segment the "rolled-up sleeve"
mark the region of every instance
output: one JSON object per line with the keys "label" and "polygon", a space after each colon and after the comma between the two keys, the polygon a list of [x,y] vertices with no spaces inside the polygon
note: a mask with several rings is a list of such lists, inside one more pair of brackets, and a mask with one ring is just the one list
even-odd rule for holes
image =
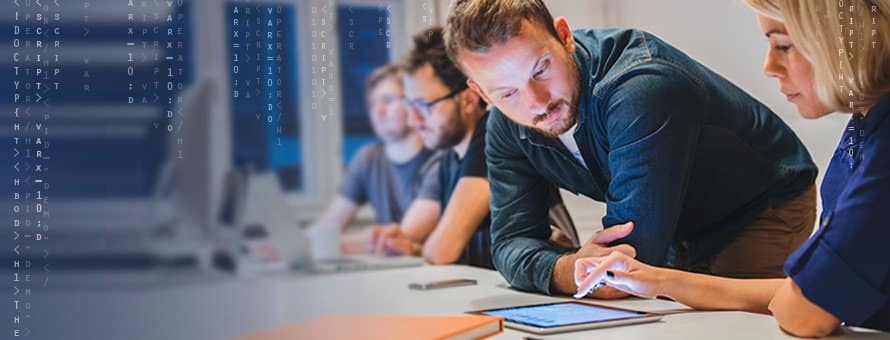
{"label": "rolled-up sleeve", "polygon": [[785,271],[800,288],[806,298],[850,325],[861,325],[890,302],[886,289],[890,264],[890,254],[886,244],[890,237],[885,211],[890,200],[890,169],[886,157],[890,151],[890,141],[886,141],[869,146],[872,150],[849,178],[837,199],[835,208],[825,207],[821,226],[816,234],[790,256],[785,265]]}

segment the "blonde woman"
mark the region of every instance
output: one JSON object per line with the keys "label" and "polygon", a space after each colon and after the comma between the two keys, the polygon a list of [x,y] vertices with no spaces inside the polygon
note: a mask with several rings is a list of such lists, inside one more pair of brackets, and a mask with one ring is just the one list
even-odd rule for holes
{"label": "blonde woman", "polygon": [[757,12],[759,26],[770,43],[764,67],[767,76],[778,80],[780,90],[805,118],[815,119],[836,112],[853,113],[830,164],[821,187],[823,210],[818,231],[788,258],[785,267],[788,279],[730,279],[646,265],[618,251],[604,257],[579,258],[575,265],[575,278],[580,296],[603,284],[642,297],[667,297],[697,309],[738,310],[772,314],[785,331],[795,336],[818,337],[828,335],[842,323],[890,331],[890,253],[886,245],[890,238],[890,221],[886,218],[890,204],[890,47],[890,0],[841,0],[748,0],[749,5]]}

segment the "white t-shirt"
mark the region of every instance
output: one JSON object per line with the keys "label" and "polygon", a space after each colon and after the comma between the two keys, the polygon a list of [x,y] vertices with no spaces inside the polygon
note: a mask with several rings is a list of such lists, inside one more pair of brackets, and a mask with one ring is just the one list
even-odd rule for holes
{"label": "white t-shirt", "polygon": [[559,140],[563,143],[573,156],[587,169],[587,165],[573,136],[577,129],[578,125],[577,123],[564,133],[558,136]]}

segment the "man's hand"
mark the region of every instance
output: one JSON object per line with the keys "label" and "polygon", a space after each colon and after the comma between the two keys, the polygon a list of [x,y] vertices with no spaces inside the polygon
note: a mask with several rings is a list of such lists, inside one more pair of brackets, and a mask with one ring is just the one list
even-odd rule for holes
{"label": "man's hand", "polygon": [[387,256],[420,256],[422,252],[423,248],[422,244],[416,242],[405,235],[400,233],[401,234],[384,239],[383,243],[383,253]]}
{"label": "man's hand", "polygon": [[374,254],[376,253],[376,248],[381,239],[386,231],[398,226],[394,224],[388,225],[373,225],[366,227],[364,232],[362,233],[362,237],[366,254],[367,253]]}
{"label": "man's hand", "polygon": [[368,254],[373,252],[374,243],[384,229],[384,226],[374,225],[369,225],[361,229],[361,232],[343,234],[341,240],[341,252],[344,254]]}
{"label": "man's hand", "polygon": [[[588,257],[600,257],[607,256],[613,252],[620,252],[632,258],[636,256],[636,251],[632,246],[625,244],[608,247],[607,245],[612,242],[628,236],[633,230],[633,221],[623,224],[609,227],[595,233],[576,253],[563,256],[558,259],[554,268],[551,280],[551,284],[555,291],[565,294],[574,294],[577,290],[575,279],[575,263],[577,259]],[[593,291],[589,296],[602,299],[616,299],[629,295],[611,287],[602,287]]]}
{"label": "man's hand", "polygon": [[632,232],[634,225],[633,221],[627,223],[606,228],[595,233],[575,254],[580,257],[591,257],[606,256],[615,251],[623,253],[631,257],[635,257],[636,253],[635,248],[626,244],[621,244],[611,247],[606,246],[612,242],[628,236]]}
{"label": "man's hand", "polygon": [[422,245],[414,241],[403,232],[398,224],[394,224],[382,229],[375,235],[372,253],[376,255],[395,256],[416,256],[420,254],[422,250]]}

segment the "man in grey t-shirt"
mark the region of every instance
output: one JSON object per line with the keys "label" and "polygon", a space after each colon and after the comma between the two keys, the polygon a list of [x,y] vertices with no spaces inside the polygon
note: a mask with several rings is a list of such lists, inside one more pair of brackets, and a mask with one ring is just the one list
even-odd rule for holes
{"label": "man in grey t-shirt", "polygon": [[370,202],[375,214],[375,220],[378,225],[386,225],[400,222],[409,206],[415,199],[424,199],[435,200],[439,198],[429,188],[423,189],[421,185],[437,164],[440,156],[434,151],[424,148],[413,157],[403,163],[396,162],[389,158],[385,151],[386,146],[382,143],[375,143],[363,147],[351,161],[338,191],[339,195],[359,205]]}
{"label": "man in grey t-shirt", "polygon": [[424,148],[422,139],[407,123],[408,114],[403,99],[403,86],[397,68],[388,64],[372,72],[366,86],[366,95],[372,127],[381,141],[362,148],[350,162],[337,195],[312,228],[336,228],[343,230],[352,222],[361,205],[369,202],[375,213],[376,226],[368,227],[363,233],[344,235],[341,250],[346,253],[358,253],[371,252],[377,234],[387,226],[402,221],[410,205],[414,204],[410,218],[415,223],[434,224],[438,217],[439,211],[438,197],[434,193],[421,191],[424,181],[437,181],[438,153]]}

